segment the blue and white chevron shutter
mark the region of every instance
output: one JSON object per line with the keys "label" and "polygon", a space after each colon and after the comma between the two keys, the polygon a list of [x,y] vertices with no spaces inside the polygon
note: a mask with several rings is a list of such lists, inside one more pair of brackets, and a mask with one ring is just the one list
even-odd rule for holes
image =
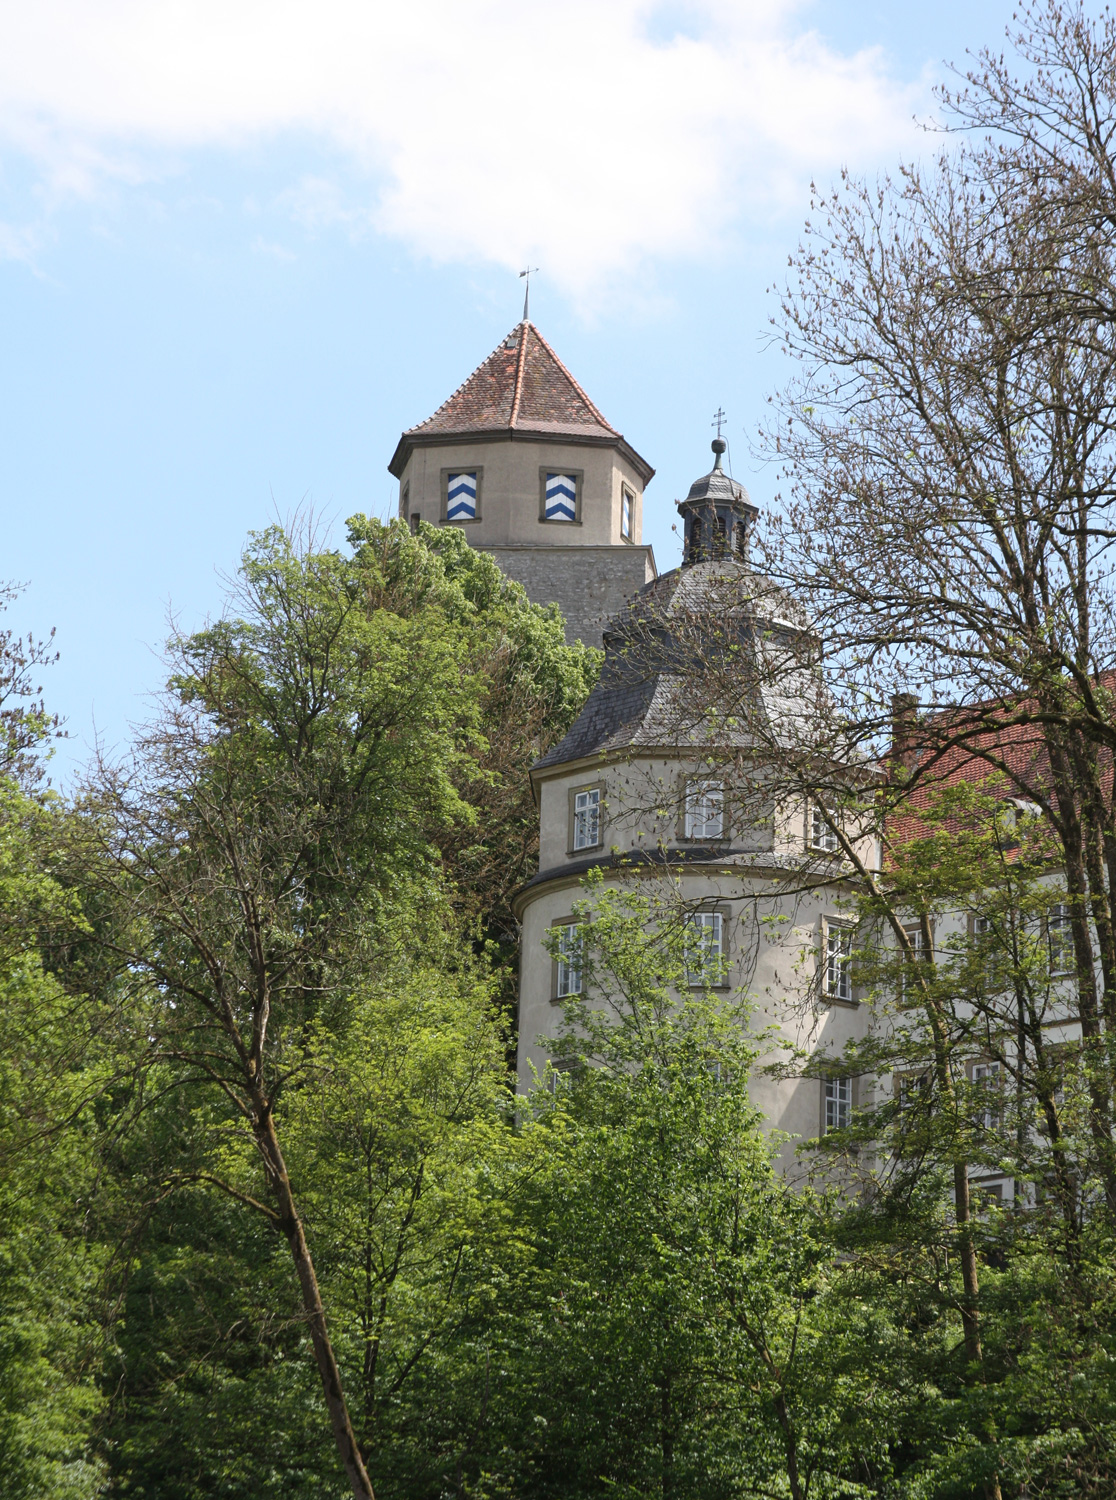
{"label": "blue and white chevron shutter", "polygon": [[549,521],[576,521],[576,508],[577,486],[576,476],[562,473],[547,473],[545,485],[545,519]]}
{"label": "blue and white chevron shutter", "polygon": [[447,474],[447,493],[446,516],[448,521],[476,519],[477,502],[477,475],[475,471],[451,473]]}

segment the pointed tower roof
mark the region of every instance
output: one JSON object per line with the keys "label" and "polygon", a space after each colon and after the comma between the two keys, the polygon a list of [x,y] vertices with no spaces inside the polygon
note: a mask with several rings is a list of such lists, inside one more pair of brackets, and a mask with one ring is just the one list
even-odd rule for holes
{"label": "pointed tower roof", "polygon": [[403,432],[388,470],[399,478],[414,447],[480,438],[553,438],[561,441],[620,447],[647,483],[655,472],[604,417],[532,323],[524,321],[517,325],[489,356],[429,419]]}

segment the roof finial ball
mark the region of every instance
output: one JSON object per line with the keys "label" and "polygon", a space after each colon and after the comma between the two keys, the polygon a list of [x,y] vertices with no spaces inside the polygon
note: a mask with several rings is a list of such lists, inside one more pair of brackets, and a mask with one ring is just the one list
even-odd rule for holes
{"label": "roof finial ball", "polygon": [[715,423],[718,427],[718,434],[711,445],[715,458],[713,470],[692,484],[686,499],[678,502],[678,509],[684,521],[684,545],[683,566],[729,558],[743,561],[747,558],[748,532],[759,511],[751,504],[744,488],[723,471],[722,458],[728,445],[719,433],[724,417],[719,411]]}

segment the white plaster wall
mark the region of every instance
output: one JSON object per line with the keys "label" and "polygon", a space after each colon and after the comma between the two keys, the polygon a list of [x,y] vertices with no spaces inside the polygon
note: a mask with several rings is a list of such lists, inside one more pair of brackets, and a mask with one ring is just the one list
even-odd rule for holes
{"label": "white plaster wall", "polygon": [[[866,1007],[822,1002],[816,984],[824,917],[841,914],[840,888],[788,898],[774,871],[758,871],[743,863],[710,869],[680,869],[614,876],[610,882],[628,881],[643,894],[660,892],[663,902],[680,901],[686,905],[713,904],[727,910],[728,988],[748,997],[756,1034],[774,1028],[778,1038],[794,1046],[839,1055],[850,1040],[866,1035],[871,1020]],[[558,1034],[563,1010],[552,998],[552,960],[544,945],[549,929],[570,916],[585,893],[574,876],[541,887],[522,909],[519,1076],[523,1090],[531,1086],[532,1067],[543,1073],[548,1055],[545,1040]],[[769,1128],[793,1137],[780,1151],[786,1166],[793,1160],[796,1141],[818,1136],[822,1120],[822,1085],[817,1078],[776,1080],[757,1069],[751,1093]],[[781,1053],[777,1044],[768,1044],[767,1059],[772,1061]]]}

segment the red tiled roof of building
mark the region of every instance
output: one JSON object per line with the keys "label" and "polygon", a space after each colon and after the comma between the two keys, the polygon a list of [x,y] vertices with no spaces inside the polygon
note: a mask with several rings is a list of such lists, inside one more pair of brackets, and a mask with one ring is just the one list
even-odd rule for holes
{"label": "red tiled roof of building", "polygon": [[488,435],[528,435],[620,445],[647,482],[655,471],[630,447],[594,404],[532,323],[522,321],[431,417],[404,432],[388,470],[399,476],[415,443]]}
{"label": "red tiled roof of building", "polygon": [[434,432],[470,432],[498,428],[536,428],[540,424],[591,428],[614,437],[621,435],[604,418],[532,323],[520,323],[431,417],[407,431],[409,436]]}
{"label": "red tiled roof of building", "polygon": [[[1027,703],[978,706],[965,710],[947,710],[910,723],[896,738],[891,761],[893,767],[902,762],[912,774],[912,784],[906,802],[913,813],[892,812],[887,819],[887,841],[893,848],[905,844],[924,831],[916,813],[928,810],[937,794],[947,788],[993,781],[992,794],[1001,800],[1024,799],[1045,793],[1050,785],[1049,762],[1042,725],[1027,719]],[[946,819],[946,826],[961,826],[956,819]]]}

